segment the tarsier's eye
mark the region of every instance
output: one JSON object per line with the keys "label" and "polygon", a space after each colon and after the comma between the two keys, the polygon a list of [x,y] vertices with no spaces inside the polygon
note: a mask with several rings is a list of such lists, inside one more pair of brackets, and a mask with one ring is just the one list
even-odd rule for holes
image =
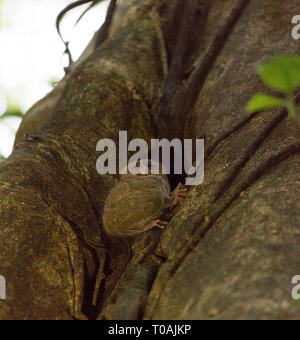
{"label": "tarsier's eye", "polygon": [[136,175],[141,176],[151,174],[152,165],[153,161],[150,159],[141,159],[139,160],[138,160],[134,163],[130,164],[128,167],[129,173],[130,171],[130,169],[134,169],[138,168],[138,172],[137,173],[135,172]]}
{"label": "tarsier's eye", "polygon": [[[147,160],[147,162],[144,161],[146,160],[142,161],[141,168],[138,174],[138,175],[142,176],[140,175],[148,175],[151,171],[151,160]],[[137,162],[137,166],[140,166],[140,162]]]}

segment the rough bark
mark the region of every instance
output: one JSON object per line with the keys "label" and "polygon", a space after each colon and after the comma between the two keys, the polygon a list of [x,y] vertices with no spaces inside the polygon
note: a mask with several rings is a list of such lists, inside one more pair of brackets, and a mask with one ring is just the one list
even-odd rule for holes
{"label": "rough bark", "polygon": [[158,129],[160,100],[163,94],[166,72],[174,57],[179,29],[174,23],[180,21],[182,1],[138,0],[124,2],[117,10],[109,38],[72,73],[54,110],[37,134],[19,143],[11,157],[0,166],[0,273],[6,277],[8,288],[8,300],[0,302],[0,319],[57,319],[80,318],[119,319],[280,319],[299,319],[299,306],[291,299],[291,277],[298,274],[299,262],[297,251],[300,232],[299,196],[300,192],[300,156],[299,125],[288,119],[285,111],[273,111],[247,116],[244,108],[247,100],[262,87],[254,73],[254,63],[277,53],[296,54],[300,43],[292,40],[290,21],[295,12],[295,4],[278,0],[226,1],[199,1],[201,24],[194,22],[196,35],[191,35],[185,62],[186,79],[174,92],[173,110],[180,113],[185,125],[184,138],[205,138],[206,147],[205,182],[200,186],[191,189],[186,200],[176,211],[165,231],[149,231],[133,243],[133,258],[110,298],[104,300],[105,292],[112,284],[124,257],[122,248],[106,239],[101,232],[101,213],[107,193],[117,180],[117,176],[98,176],[95,166],[98,155],[95,150],[97,140],[109,137],[117,141],[119,130],[127,130],[130,138],[152,139]]}

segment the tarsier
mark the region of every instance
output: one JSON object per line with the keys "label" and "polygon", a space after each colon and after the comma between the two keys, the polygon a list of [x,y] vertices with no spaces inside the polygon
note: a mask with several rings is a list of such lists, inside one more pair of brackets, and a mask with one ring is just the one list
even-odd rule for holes
{"label": "tarsier", "polygon": [[113,188],[109,194],[104,205],[103,220],[104,229],[107,235],[121,239],[124,243],[127,249],[126,259],[117,274],[114,282],[110,288],[106,296],[110,296],[131,258],[131,246],[128,238],[138,235],[155,227],[163,229],[168,223],[159,219],[166,209],[174,207],[184,199],[187,193],[187,188],[180,183],[172,193],[170,187],[167,175],[161,174],[156,175],[148,174],[142,170],[136,175],[128,174],[122,176],[120,180]]}
{"label": "tarsier", "polygon": [[103,217],[103,223],[105,232],[111,236],[121,238],[134,236],[156,227],[163,229],[167,223],[158,219],[166,209],[178,204],[186,195],[187,189],[180,183],[172,194],[167,176],[162,174],[157,175],[141,173],[137,175],[128,174],[123,175],[121,179],[111,191],[105,203]]}

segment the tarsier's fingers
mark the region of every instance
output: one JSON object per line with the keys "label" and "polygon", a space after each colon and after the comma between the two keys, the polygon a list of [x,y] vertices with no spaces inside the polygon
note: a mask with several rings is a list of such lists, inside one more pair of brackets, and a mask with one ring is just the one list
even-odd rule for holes
{"label": "tarsier's fingers", "polygon": [[157,227],[161,229],[164,229],[165,227],[168,223],[169,222],[158,220],[157,220],[153,223],[155,223],[155,227]]}
{"label": "tarsier's fingers", "polygon": [[174,193],[186,193],[187,191],[187,187],[181,183],[180,182],[174,191]]}
{"label": "tarsier's fingers", "polygon": [[169,223],[164,221],[158,220],[156,220],[144,227],[143,231],[146,231],[156,227],[162,229],[166,228],[164,227]]}
{"label": "tarsier's fingers", "polygon": [[185,198],[187,194],[187,188],[185,187],[186,188],[179,189],[177,193],[178,196],[180,197],[184,197]]}
{"label": "tarsier's fingers", "polygon": [[185,199],[186,198],[186,194],[181,194],[183,195],[179,194],[178,194],[177,198],[177,202],[178,200],[179,202]]}
{"label": "tarsier's fingers", "polygon": [[173,206],[177,205],[179,203],[184,200],[187,194],[187,190],[186,186],[185,186],[181,183],[180,182],[174,191],[173,194],[174,197]]}

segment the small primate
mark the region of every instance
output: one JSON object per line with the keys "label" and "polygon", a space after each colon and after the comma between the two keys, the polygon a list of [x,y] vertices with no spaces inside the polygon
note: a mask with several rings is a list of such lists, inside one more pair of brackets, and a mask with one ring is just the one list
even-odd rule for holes
{"label": "small primate", "polygon": [[180,183],[172,194],[167,176],[161,174],[157,175],[140,173],[137,175],[128,174],[122,176],[120,181],[113,188],[107,198],[104,206],[103,219],[104,231],[111,236],[121,238],[134,236],[156,227],[163,229],[167,223],[158,219],[167,208],[172,208],[184,199],[187,191],[187,189]]}
{"label": "small primate", "polygon": [[104,230],[108,236],[121,240],[124,244],[126,248],[126,255],[123,264],[117,273],[115,280],[106,294],[106,298],[110,296],[123,273],[131,258],[131,250],[130,237],[136,236],[153,228],[157,228],[164,229],[168,222],[162,221],[159,219],[166,209],[174,207],[186,197],[187,192],[187,188],[180,183],[172,193],[171,191],[167,175],[161,174],[156,175],[148,173],[150,164],[149,162],[147,172],[142,168],[137,175],[127,174],[122,176],[120,180],[111,190],[105,202],[103,216],[103,222]]}

